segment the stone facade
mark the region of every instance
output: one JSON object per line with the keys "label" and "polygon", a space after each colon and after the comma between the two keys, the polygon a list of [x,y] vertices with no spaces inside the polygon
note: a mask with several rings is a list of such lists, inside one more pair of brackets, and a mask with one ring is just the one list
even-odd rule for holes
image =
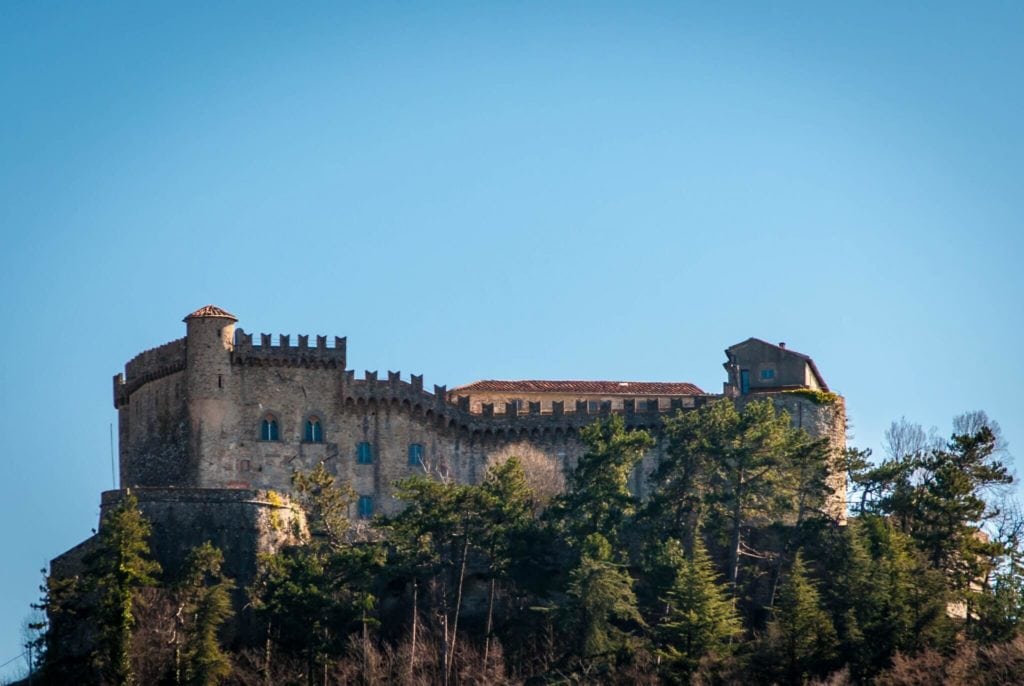
{"label": "stone facade", "polygon": [[[114,380],[114,403],[119,419],[121,488],[133,490],[161,538],[160,560],[173,566],[189,540],[193,546],[207,539],[239,548],[233,567],[248,576],[257,550],[273,548],[282,541],[268,526],[279,506],[260,493],[289,491],[291,473],[322,464],[361,497],[350,515],[393,514],[401,506],[394,497],[395,481],[428,470],[468,484],[481,481],[492,458],[512,446],[527,446],[569,472],[584,451],[578,432],[597,418],[613,413],[622,415],[628,427],[649,429],[657,440],[666,414],[701,406],[724,396],[706,393],[690,383],[542,381],[481,381],[449,391],[444,385],[425,389],[422,376],[369,372],[359,377],[347,367],[346,338],[271,336],[245,333],[230,312],[208,305],[185,317],[186,336],[136,356]],[[757,397],[770,397],[813,435],[831,438],[837,461],[844,445],[845,415],[841,397],[824,404],[812,393],[829,390],[809,357],[754,338],[727,349],[725,395],[741,402]],[[632,488],[645,496],[647,476],[656,466],[663,450],[659,441],[633,475]],[[838,520],[845,516],[843,474],[837,469],[832,480],[838,491],[831,509]],[[120,492],[104,493],[104,507],[117,500]],[[777,383],[742,383],[751,376]],[[239,535],[239,542],[231,544],[230,530]]]}

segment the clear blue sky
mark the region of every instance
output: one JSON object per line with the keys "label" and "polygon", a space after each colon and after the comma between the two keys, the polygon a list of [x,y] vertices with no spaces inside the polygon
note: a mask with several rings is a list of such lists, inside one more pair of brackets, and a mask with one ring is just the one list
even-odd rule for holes
{"label": "clear blue sky", "polygon": [[0,222],[4,334],[0,339],[0,495],[0,662],[20,652],[19,628],[48,559],[85,538],[97,523],[99,492],[110,487],[111,378],[134,353],[183,335],[182,315],[210,302],[236,313],[247,331],[348,335],[350,367],[425,373],[427,382],[453,385],[481,378],[572,378],[692,381],[712,393],[721,389],[725,347],[754,335],[812,355],[831,386],[847,398],[854,444],[878,449],[884,428],[901,415],[946,433],[956,413],[981,408],[1001,423],[1012,452],[1024,445],[1021,410],[1024,228],[1024,42],[1024,6],[1019,3],[671,3],[311,4],[297,12],[290,3],[166,3],[0,3]]}

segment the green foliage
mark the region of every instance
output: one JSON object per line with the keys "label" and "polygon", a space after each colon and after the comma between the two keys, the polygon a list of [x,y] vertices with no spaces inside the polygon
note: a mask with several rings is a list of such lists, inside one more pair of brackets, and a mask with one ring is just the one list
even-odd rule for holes
{"label": "green foliage", "polygon": [[580,437],[586,449],[569,481],[569,491],[558,499],[553,508],[556,518],[561,518],[569,544],[578,550],[590,535],[599,533],[618,550],[622,530],[636,513],[638,501],[629,488],[629,477],[646,450],[653,445],[653,440],[646,431],[627,431],[621,416],[614,415],[581,429]]}
{"label": "green foliage", "polygon": [[740,411],[733,402],[724,399],[690,412],[681,412],[665,422],[669,443],[666,457],[654,477],[655,491],[645,513],[656,538],[667,536],[680,537],[688,548],[694,531],[705,530],[725,545],[728,552],[727,578],[735,587],[738,583],[746,529],[788,521],[797,523],[820,513],[826,496],[827,444],[822,440],[812,440],[804,431],[793,428],[786,412],[777,412],[770,400],[750,402]]}
{"label": "green foliage", "polygon": [[132,638],[135,622],[133,611],[137,589],[157,584],[156,576],[161,572],[159,564],[149,559],[150,552],[148,542],[151,531],[150,525],[139,510],[137,498],[128,492],[114,509],[110,510],[103,518],[95,547],[85,558],[85,576],[88,592],[97,596],[96,625],[98,640],[93,656],[94,663],[109,681],[119,684],[135,684],[132,668]]}
{"label": "green foliage", "polygon": [[795,559],[785,581],[781,586],[773,618],[769,624],[765,641],[768,652],[772,655],[774,667],[787,683],[804,683],[811,674],[824,674],[833,663],[836,654],[837,638],[835,629],[828,615],[822,607],[816,585],[810,580],[800,554]]}
{"label": "green foliage", "polygon": [[383,549],[377,544],[351,544],[345,536],[349,528],[348,510],[354,496],[350,488],[338,485],[322,463],[308,473],[297,472],[292,476],[295,495],[303,509],[312,534],[310,541],[260,557],[260,571],[256,582],[249,590],[252,606],[268,628],[268,632],[285,651],[305,656],[307,677],[312,679],[315,670],[326,672],[328,661],[344,653],[347,635],[357,626],[367,626],[374,620],[368,614],[376,604],[368,582],[378,574],[384,563]]}
{"label": "green foliage", "polygon": [[804,388],[781,391],[784,393],[806,398],[819,405],[835,405],[839,400],[840,396],[836,393],[814,389]]}
{"label": "green foliage", "polygon": [[644,622],[637,608],[636,597],[632,589],[633,580],[623,567],[612,562],[612,549],[608,541],[599,534],[589,534],[583,544],[579,563],[570,575],[566,619],[576,638],[579,658],[588,670],[596,668],[607,670],[623,657],[621,653],[628,653],[635,650]]}
{"label": "green foliage", "polygon": [[320,462],[311,472],[296,471],[292,475],[293,492],[304,512],[311,532],[317,545],[322,544],[335,549],[343,546],[345,535],[349,528],[348,510],[357,495],[349,486],[336,483],[335,479],[326,469],[324,463]]}
{"label": "green foliage", "polygon": [[184,683],[193,686],[213,686],[219,683],[231,673],[231,661],[220,644],[218,634],[223,624],[234,616],[231,601],[231,593],[235,583],[222,575],[223,553],[208,541],[190,552],[180,590],[184,640],[182,650]]}
{"label": "green foliage", "polygon": [[[771,402],[721,402],[677,414],[664,424],[665,457],[640,498],[630,488],[651,435],[626,429],[620,416],[600,421],[580,432],[586,451],[568,480],[568,491],[540,509],[518,458],[499,461],[478,484],[454,484],[418,475],[395,485],[401,512],[372,521],[368,541],[354,542],[348,518],[354,492],[336,482],[323,465],[293,477],[293,500],[303,508],[311,536],[260,560],[259,575],[249,591],[254,623],[264,630],[257,645],[243,630],[241,651],[228,655],[217,639],[231,616],[231,582],[223,577],[221,553],[208,544],[193,550],[182,581],[140,612],[139,588],[154,583],[158,568],[146,560],[148,528],[131,497],[107,515],[81,578],[47,580],[42,603],[49,615],[44,672],[52,683],[131,682],[133,635],[140,651],[154,635],[167,652],[167,627],[175,627],[180,649],[176,683],[501,683],[507,665],[511,681],[540,683],[731,683],[747,677],[778,683],[801,683],[844,668],[853,683],[897,683],[914,669],[932,679],[942,669],[960,669],[981,684],[1015,678],[1024,654],[1024,517],[1005,507],[998,521],[991,494],[1011,481],[998,459],[998,436],[977,412],[944,447],[910,429],[887,460],[873,464],[869,451],[847,450],[846,467],[856,504],[845,528],[823,514],[828,447],[799,430]],[[95,668],[64,651],[84,617],[96,625]],[[133,623],[159,614],[148,634]],[[161,616],[159,603],[171,599],[174,607]],[[156,678],[170,681],[171,667],[165,666]],[[955,607],[966,608],[966,617],[949,615]]]}
{"label": "green foliage", "polygon": [[690,556],[686,556],[678,542],[671,539],[661,546],[662,566],[675,570],[674,578],[662,601],[666,609],[664,617],[657,627],[660,651],[666,662],[666,673],[675,680],[686,684],[703,657],[718,657],[730,651],[732,642],[742,630],[733,601],[718,583],[718,575],[701,539],[696,536]]}

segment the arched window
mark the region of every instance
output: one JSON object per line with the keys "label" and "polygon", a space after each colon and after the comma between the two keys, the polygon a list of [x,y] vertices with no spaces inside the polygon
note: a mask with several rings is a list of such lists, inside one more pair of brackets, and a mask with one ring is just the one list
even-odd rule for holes
{"label": "arched window", "polygon": [[323,441],[323,436],[321,422],[317,416],[311,416],[305,421],[304,438],[306,442],[318,443]]}
{"label": "arched window", "polygon": [[275,416],[271,414],[268,414],[261,420],[260,439],[264,441],[275,441],[279,440],[278,422]]}

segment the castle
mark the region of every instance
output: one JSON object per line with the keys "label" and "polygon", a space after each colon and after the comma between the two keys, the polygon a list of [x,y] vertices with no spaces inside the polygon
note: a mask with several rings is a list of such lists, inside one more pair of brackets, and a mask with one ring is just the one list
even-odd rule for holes
{"label": "castle", "polygon": [[[288,493],[292,473],[321,464],[359,495],[350,514],[355,519],[395,513],[400,505],[393,497],[395,481],[430,468],[463,483],[479,483],[495,454],[525,446],[539,452],[568,472],[584,451],[578,431],[598,417],[620,413],[627,427],[649,429],[656,438],[666,414],[701,406],[723,396],[742,404],[753,398],[770,398],[812,435],[829,437],[838,460],[846,436],[843,398],[833,394],[809,356],[753,338],[726,349],[724,392],[712,395],[689,383],[614,381],[480,381],[449,390],[443,385],[425,389],[422,376],[388,372],[386,378],[368,370],[360,379],[347,366],[345,338],[272,336],[245,333],[233,314],[210,304],[185,317],[186,336],[135,356],[113,380],[113,401],[118,413],[120,489],[131,489],[154,527],[153,554],[173,573],[189,548],[208,539],[226,551],[226,570],[244,584],[255,574],[256,553],[281,545],[290,529],[279,525],[292,511],[276,492]],[[663,449],[660,441],[633,473],[631,488],[642,496]],[[829,510],[837,520],[845,516],[845,480],[837,468],[830,484],[836,492]],[[71,572],[88,541],[54,560],[53,573]],[[104,492],[101,507],[105,511],[121,500],[125,490]]]}

